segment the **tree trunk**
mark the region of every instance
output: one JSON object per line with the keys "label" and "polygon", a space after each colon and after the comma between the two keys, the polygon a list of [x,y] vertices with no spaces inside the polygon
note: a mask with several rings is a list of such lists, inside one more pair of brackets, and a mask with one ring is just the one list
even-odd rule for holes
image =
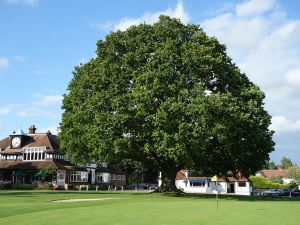
{"label": "tree trunk", "polygon": [[162,180],[161,186],[156,190],[159,192],[177,192],[175,193],[181,192],[180,190],[176,188],[175,181],[178,170],[178,168],[176,167],[165,167],[167,168],[163,168],[161,172],[161,182]]}

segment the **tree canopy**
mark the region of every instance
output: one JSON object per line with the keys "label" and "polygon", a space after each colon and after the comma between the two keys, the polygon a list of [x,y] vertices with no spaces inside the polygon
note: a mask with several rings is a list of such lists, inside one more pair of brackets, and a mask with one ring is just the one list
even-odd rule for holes
{"label": "tree canopy", "polygon": [[292,163],[291,159],[288,158],[284,156],[284,158],[283,156],[280,162],[280,166],[281,164],[282,169],[289,169],[289,168],[294,166],[293,161]]}
{"label": "tree canopy", "polygon": [[266,169],[272,170],[276,170],[278,167],[275,163],[274,161],[269,161],[266,166]]}
{"label": "tree canopy", "polygon": [[202,171],[209,175],[214,174],[224,175],[229,171],[235,173],[239,171],[245,175],[249,175],[260,169],[269,159],[269,154],[273,149],[272,132],[268,129],[271,119],[270,115],[263,108],[264,93],[245,76],[226,54],[226,48],[213,37],[209,37],[198,25],[184,25],[179,20],[161,16],[159,22],[152,25],[142,24],[131,27],[125,31],[112,32],[103,40],[98,40],[96,57],[88,62],[75,68],[72,79],[63,100],[63,112],[60,135],[61,147],[75,161],[85,162],[97,158],[112,161],[124,159],[131,159],[156,166],[162,173],[162,189],[171,190],[178,170],[184,168],[191,168]]}
{"label": "tree canopy", "polygon": [[293,179],[298,183],[300,182],[300,167],[294,166],[290,167],[289,167],[286,173],[286,177]]}

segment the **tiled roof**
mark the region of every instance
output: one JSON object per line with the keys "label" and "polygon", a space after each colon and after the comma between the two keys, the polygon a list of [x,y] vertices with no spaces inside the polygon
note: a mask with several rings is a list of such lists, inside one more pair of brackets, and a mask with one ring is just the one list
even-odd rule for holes
{"label": "tiled roof", "polygon": [[267,178],[274,177],[284,177],[286,175],[286,171],[281,169],[277,169],[279,170],[262,170],[257,173],[260,173],[263,177]]}
{"label": "tiled roof", "polygon": [[37,147],[44,146],[48,148],[49,149],[54,150],[58,150],[59,148],[59,142],[56,135],[54,135],[50,133],[43,133],[41,134],[30,134],[34,141],[29,143],[28,144],[28,145],[24,147]]}
{"label": "tiled roof", "polygon": [[7,160],[3,160],[1,161],[0,162],[0,169],[11,169],[18,170],[16,169],[29,170],[39,170],[47,168],[52,169],[61,169],[73,171],[86,171],[86,169],[85,168],[76,166],[68,162],[64,161],[55,161],[51,160],[43,161],[19,161]]}
{"label": "tiled roof", "polygon": [[[177,173],[176,180],[211,180],[211,177],[186,177],[185,174],[185,170],[181,170]],[[224,177],[219,177],[218,180],[218,182],[248,182],[249,180],[247,178],[243,177],[242,178],[230,177],[222,178]]]}
{"label": "tiled roof", "polygon": [[186,178],[185,174],[185,170],[181,170],[177,173],[176,178],[176,180],[185,180]]}
{"label": "tiled roof", "polygon": [[11,137],[8,137],[0,141],[1,154],[2,153],[21,153],[24,148],[39,147],[46,147],[48,152],[55,152],[59,150],[59,142],[56,136],[50,133],[37,133],[35,134],[30,134],[26,135],[25,142],[21,148],[11,148]]}
{"label": "tiled roof", "polygon": [[9,137],[6,138],[0,141],[0,148],[2,151],[5,150],[9,145],[10,147],[11,139],[10,137]]}

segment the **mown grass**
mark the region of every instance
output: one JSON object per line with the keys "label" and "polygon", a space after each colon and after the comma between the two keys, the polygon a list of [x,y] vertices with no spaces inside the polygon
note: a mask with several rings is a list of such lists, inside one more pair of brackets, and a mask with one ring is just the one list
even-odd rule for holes
{"label": "mown grass", "polygon": [[[66,192],[32,191],[0,191],[0,224],[19,225],[33,225],[37,224],[42,225],[70,224],[75,225],[87,225],[100,224],[109,225],[113,224],[136,225],[156,224],[167,225],[175,225],[179,224],[190,225],[194,224],[201,225],[249,225],[261,224],[264,225],[296,225],[300,224],[300,203],[299,199],[267,199],[247,197],[221,196],[219,200],[219,210],[217,210],[216,200],[214,196],[187,195],[178,196],[153,193],[99,192]],[[110,200],[65,203],[53,202],[53,200],[64,199],[80,199],[82,198],[115,198]]]}

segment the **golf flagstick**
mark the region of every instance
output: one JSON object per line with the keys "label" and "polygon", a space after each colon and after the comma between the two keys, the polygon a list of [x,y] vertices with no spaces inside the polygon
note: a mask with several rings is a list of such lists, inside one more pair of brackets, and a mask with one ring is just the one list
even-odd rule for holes
{"label": "golf flagstick", "polygon": [[217,191],[216,196],[217,210],[217,212],[219,208],[218,203],[218,181],[217,183],[218,178],[216,174],[215,177],[214,175],[211,179],[211,181],[215,182],[216,190]]}

